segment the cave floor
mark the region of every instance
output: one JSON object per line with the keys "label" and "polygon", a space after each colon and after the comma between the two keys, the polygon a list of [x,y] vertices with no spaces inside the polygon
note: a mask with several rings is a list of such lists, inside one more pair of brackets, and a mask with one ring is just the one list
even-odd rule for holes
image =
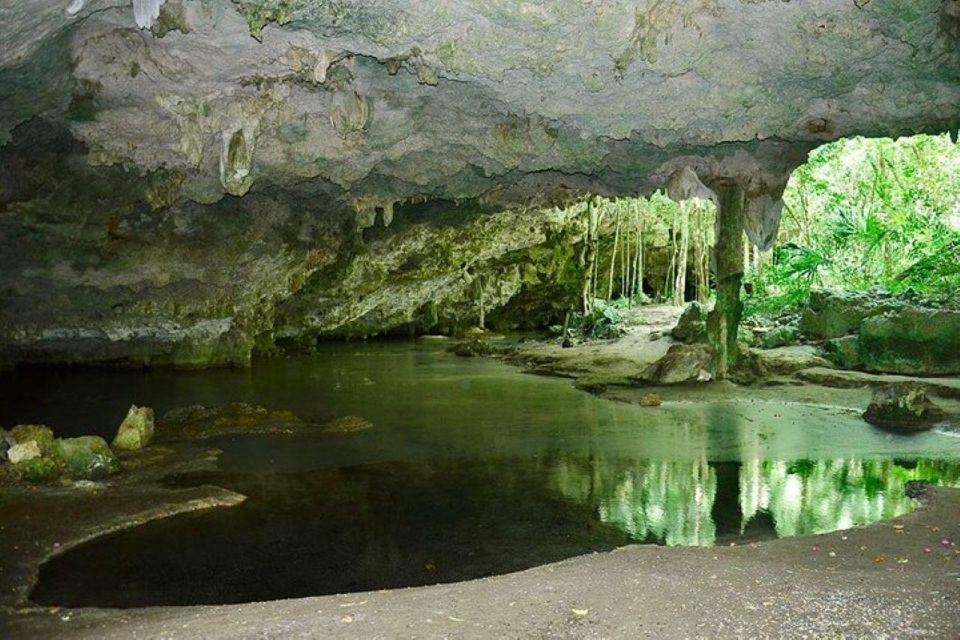
{"label": "cave floor", "polygon": [[960,549],[954,543],[960,536],[960,490],[931,489],[924,507],[894,521],[831,534],[717,548],[671,548],[632,545],[607,553],[591,554],[509,575],[437,586],[237,605],[116,610],[90,609],[44,609],[6,610],[3,637],[16,638],[386,638],[403,637],[416,638],[592,638],[835,637],[956,638],[960,632]]}

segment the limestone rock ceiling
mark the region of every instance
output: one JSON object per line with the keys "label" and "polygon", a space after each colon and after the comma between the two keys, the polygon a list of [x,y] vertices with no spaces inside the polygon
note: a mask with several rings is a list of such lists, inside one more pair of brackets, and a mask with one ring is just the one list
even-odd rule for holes
{"label": "limestone rock ceiling", "polygon": [[360,209],[416,198],[498,198],[508,201],[558,185],[610,193],[634,193],[658,186],[679,166],[692,166],[705,183],[724,178],[750,178],[755,191],[775,191],[813,145],[849,134],[888,135],[955,129],[960,121],[960,11],[957,0],[563,0],[547,3],[506,0],[167,0],[151,30],[137,29],[130,0],[90,0],[73,16],[66,0],[0,0],[4,38],[0,48],[0,141],[6,141],[15,126],[35,115],[66,122],[74,135],[86,143],[91,164],[118,164],[139,174],[163,169],[183,174],[178,197],[205,203],[271,186],[315,184]]}

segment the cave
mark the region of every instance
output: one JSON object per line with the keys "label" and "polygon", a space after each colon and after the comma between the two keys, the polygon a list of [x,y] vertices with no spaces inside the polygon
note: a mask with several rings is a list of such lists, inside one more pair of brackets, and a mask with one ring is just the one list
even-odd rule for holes
{"label": "cave", "polygon": [[957,637],[960,483],[960,4],[955,0],[600,0],[588,2],[349,0],[0,0],[0,499],[0,636],[13,638],[512,637]]}

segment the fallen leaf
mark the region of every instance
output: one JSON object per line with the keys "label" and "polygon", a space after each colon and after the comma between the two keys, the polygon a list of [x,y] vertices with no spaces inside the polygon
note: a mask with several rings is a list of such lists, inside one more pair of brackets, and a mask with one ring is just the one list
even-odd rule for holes
{"label": "fallen leaf", "polygon": [[588,615],[589,611],[589,609],[572,609],[572,612],[577,616],[584,616]]}
{"label": "fallen leaf", "polygon": [[455,622],[462,622],[465,620],[463,619],[452,616],[448,616],[448,619]]}

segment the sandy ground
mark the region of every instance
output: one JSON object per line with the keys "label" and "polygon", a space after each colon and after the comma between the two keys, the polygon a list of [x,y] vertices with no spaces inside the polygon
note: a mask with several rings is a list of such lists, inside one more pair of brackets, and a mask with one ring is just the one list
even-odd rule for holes
{"label": "sandy ground", "polygon": [[115,610],[8,610],[0,620],[0,638],[84,638],[94,640],[141,638],[653,638],[960,638],[960,529],[960,490],[935,490],[926,506],[900,519],[851,531],[720,548],[675,548],[632,546],[606,553],[588,555],[510,575],[440,586],[228,606]]}

